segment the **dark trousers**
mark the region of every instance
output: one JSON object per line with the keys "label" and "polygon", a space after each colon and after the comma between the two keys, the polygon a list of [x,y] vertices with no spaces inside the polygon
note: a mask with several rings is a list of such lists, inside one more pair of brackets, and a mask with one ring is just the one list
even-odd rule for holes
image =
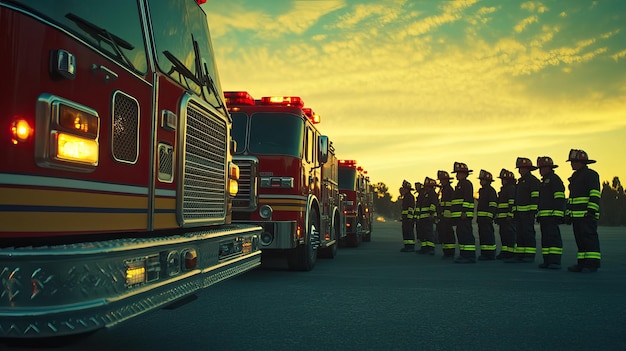
{"label": "dark trousers", "polygon": [[561,264],[562,250],[563,245],[559,226],[561,219],[554,217],[542,217],[539,219],[540,225],[543,262],[547,264]]}
{"label": "dark trousers", "polygon": [[584,267],[599,268],[601,260],[599,240],[597,230],[597,220],[585,217],[586,218],[574,219],[572,221],[574,234],[578,249],[578,265]]}
{"label": "dark trousers", "polygon": [[476,249],[475,244],[475,238],[473,234],[472,219],[456,219],[456,232],[459,245],[459,256],[469,258],[475,260],[476,257],[475,254]]}
{"label": "dark trousers", "polygon": [[430,219],[418,219],[417,222],[418,229],[417,236],[421,243],[421,251],[426,252],[434,251],[435,246],[434,243],[434,232],[433,221]]}
{"label": "dark trousers", "polygon": [[536,253],[536,234],[534,226],[534,214],[522,212],[517,214],[515,218],[516,226],[516,241],[515,256],[520,259],[533,261]]}
{"label": "dark trousers", "polygon": [[516,243],[516,226],[513,219],[505,219],[501,220],[498,220],[499,228],[499,232],[501,244],[501,250],[500,254],[498,258],[510,258],[514,256],[514,252]]}
{"label": "dark trousers", "polygon": [[415,242],[415,236],[413,230],[414,223],[413,219],[402,219],[402,232],[404,247],[407,248],[414,248]]}
{"label": "dark trousers", "polygon": [[456,240],[452,220],[447,218],[443,218],[445,219],[441,219],[437,225],[437,230],[442,246],[443,255],[449,257],[453,257],[455,253],[456,245]]}
{"label": "dark trousers", "polygon": [[480,255],[484,257],[491,258],[495,257],[496,244],[495,237],[495,232],[492,219],[487,218],[478,218],[477,221],[479,238],[480,248]]}

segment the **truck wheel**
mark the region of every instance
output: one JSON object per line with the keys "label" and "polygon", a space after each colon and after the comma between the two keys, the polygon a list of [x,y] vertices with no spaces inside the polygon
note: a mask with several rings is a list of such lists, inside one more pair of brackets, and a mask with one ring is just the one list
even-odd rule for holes
{"label": "truck wheel", "polygon": [[312,270],[316,262],[319,243],[319,216],[316,210],[312,209],[309,214],[308,226],[305,235],[305,240],[304,244],[292,249],[289,255],[288,262],[289,268],[293,270],[306,271]]}
{"label": "truck wheel", "polygon": [[372,232],[371,222],[368,222],[367,231],[366,235],[364,232],[362,239],[363,242],[371,242],[371,230]]}
{"label": "truck wheel", "polygon": [[339,230],[338,220],[336,220],[331,232],[332,237],[331,238],[331,239],[336,241],[335,242],[332,246],[324,248],[320,248],[318,253],[318,257],[322,258],[326,258],[333,259],[336,255],[339,243]]}

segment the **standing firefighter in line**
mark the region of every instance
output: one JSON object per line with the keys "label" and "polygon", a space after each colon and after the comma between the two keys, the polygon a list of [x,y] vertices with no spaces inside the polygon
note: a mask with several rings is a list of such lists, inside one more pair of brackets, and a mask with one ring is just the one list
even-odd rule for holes
{"label": "standing firefighter in line", "polygon": [[420,208],[418,203],[423,195],[423,184],[419,182],[414,182],[415,190],[415,205],[411,213],[414,223],[415,231],[416,245],[420,239],[421,235],[420,234],[420,230],[418,220],[420,213]]}
{"label": "standing firefighter in line", "polygon": [[506,260],[514,257],[514,253],[516,238],[516,228],[513,219],[513,210],[516,187],[516,182],[514,173],[503,168],[500,173],[499,177],[501,180],[502,185],[498,197],[498,208],[496,218],[496,223],[499,227],[499,232],[501,244],[501,250],[495,259]]}
{"label": "standing firefighter in line", "polygon": [[479,194],[477,206],[477,222],[479,235],[480,249],[480,253],[479,260],[495,260],[495,255],[496,245],[493,221],[497,208],[497,195],[495,189],[490,185],[493,181],[493,177],[491,173],[481,169],[478,179],[480,180],[481,187],[478,192]]}
{"label": "standing firefighter in line", "polygon": [[542,156],[537,158],[537,162],[542,178],[539,193],[537,220],[540,224],[543,263],[539,264],[539,268],[548,269],[561,269],[562,245],[562,239],[559,226],[564,220],[565,200],[564,185],[561,179],[553,170],[559,166],[554,164],[552,159],[547,156]]}
{"label": "standing firefighter in line", "polygon": [[404,247],[399,251],[404,252],[413,252],[415,249],[415,237],[413,229],[414,223],[413,214],[413,210],[415,206],[415,200],[411,192],[413,190],[408,181],[404,180],[400,189],[402,198],[402,208],[401,212],[402,218],[402,234]]}
{"label": "standing firefighter in line", "polygon": [[517,157],[516,166],[521,174],[517,185],[514,206],[514,218],[516,226],[516,240],[515,257],[504,262],[512,263],[516,263],[520,262],[525,263],[533,262],[536,254],[536,233],[534,227],[539,195],[539,189],[540,181],[530,172],[537,169],[528,158]]}
{"label": "standing firefighter in line", "polygon": [[456,246],[456,240],[451,215],[451,209],[454,190],[451,185],[451,178],[446,170],[438,170],[437,177],[440,182],[440,205],[438,211],[439,222],[437,224],[437,231],[439,235],[439,239],[442,243],[443,259],[450,259],[454,258]]}
{"label": "standing firefighter in line", "polygon": [[459,246],[459,256],[455,259],[454,263],[475,263],[476,259],[475,250],[476,252],[475,239],[473,232],[472,222],[474,210],[473,185],[467,178],[472,171],[468,169],[467,165],[459,162],[455,162],[453,171],[456,175],[458,182],[455,188],[452,201],[452,210],[451,215],[455,222]]}
{"label": "standing firefighter in line", "polygon": [[419,238],[421,245],[421,249],[416,253],[421,254],[435,255],[434,230],[434,223],[436,218],[438,202],[436,191],[435,192],[436,180],[426,177],[424,181],[424,185],[419,197],[420,199],[416,205],[416,210],[419,209],[419,214],[417,218]]}
{"label": "standing firefighter in line", "polygon": [[571,162],[571,166],[574,171],[572,175],[569,179],[569,196],[566,214],[573,227],[575,239],[578,247],[577,264],[569,267],[568,270],[572,272],[595,272],[600,268],[601,258],[600,247],[597,229],[597,224],[600,214],[600,185],[598,173],[593,170],[589,169],[587,165],[597,162],[594,160],[589,160],[586,152],[582,150],[572,149],[569,154],[568,162]]}

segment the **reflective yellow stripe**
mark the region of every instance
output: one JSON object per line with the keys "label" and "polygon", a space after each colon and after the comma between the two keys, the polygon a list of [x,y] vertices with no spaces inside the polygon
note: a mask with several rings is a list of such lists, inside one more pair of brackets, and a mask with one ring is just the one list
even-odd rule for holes
{"label": "reflective yellow stripe", "polygon": [[496,246],[495,244],[493,245],[480,245],[481,252],[482,251],[492,251],[496,250]]}
{"label": "reflective yellow stripe", "polygon": [[562,253],[562,248],[556,247],[549,247],[545,248],[542,248],[542,254],[546,255],[550,254],[557,255],[561,255]]}
{"label": "reflective yellow stripe", "polygon": [[476,246],[474,245],[467,245],[459,244],[459,250],[464,251],[474,251],[476,250]]}

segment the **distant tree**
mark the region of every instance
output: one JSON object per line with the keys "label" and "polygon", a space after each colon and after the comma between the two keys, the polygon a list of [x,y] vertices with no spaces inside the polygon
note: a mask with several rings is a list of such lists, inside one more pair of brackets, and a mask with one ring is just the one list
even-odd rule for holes
{"label": "distant tree", "polygon": [[614,226],[622,226],[626,225],[626,194],[617,175],[613,179],[611,183],[607,182],[602,183],[600,210],[601,215],[600,216],[599,225]]}
{"label": "distant tree", "polygon": [[373,185],[374,195],[375,193],[374,202],[374,206],[376,209],[377,214],[386,218],[391,218],[393,210],[392,209],[392,205],[391,196],[388,191],[388,188],[383,182],[379,182]]}

